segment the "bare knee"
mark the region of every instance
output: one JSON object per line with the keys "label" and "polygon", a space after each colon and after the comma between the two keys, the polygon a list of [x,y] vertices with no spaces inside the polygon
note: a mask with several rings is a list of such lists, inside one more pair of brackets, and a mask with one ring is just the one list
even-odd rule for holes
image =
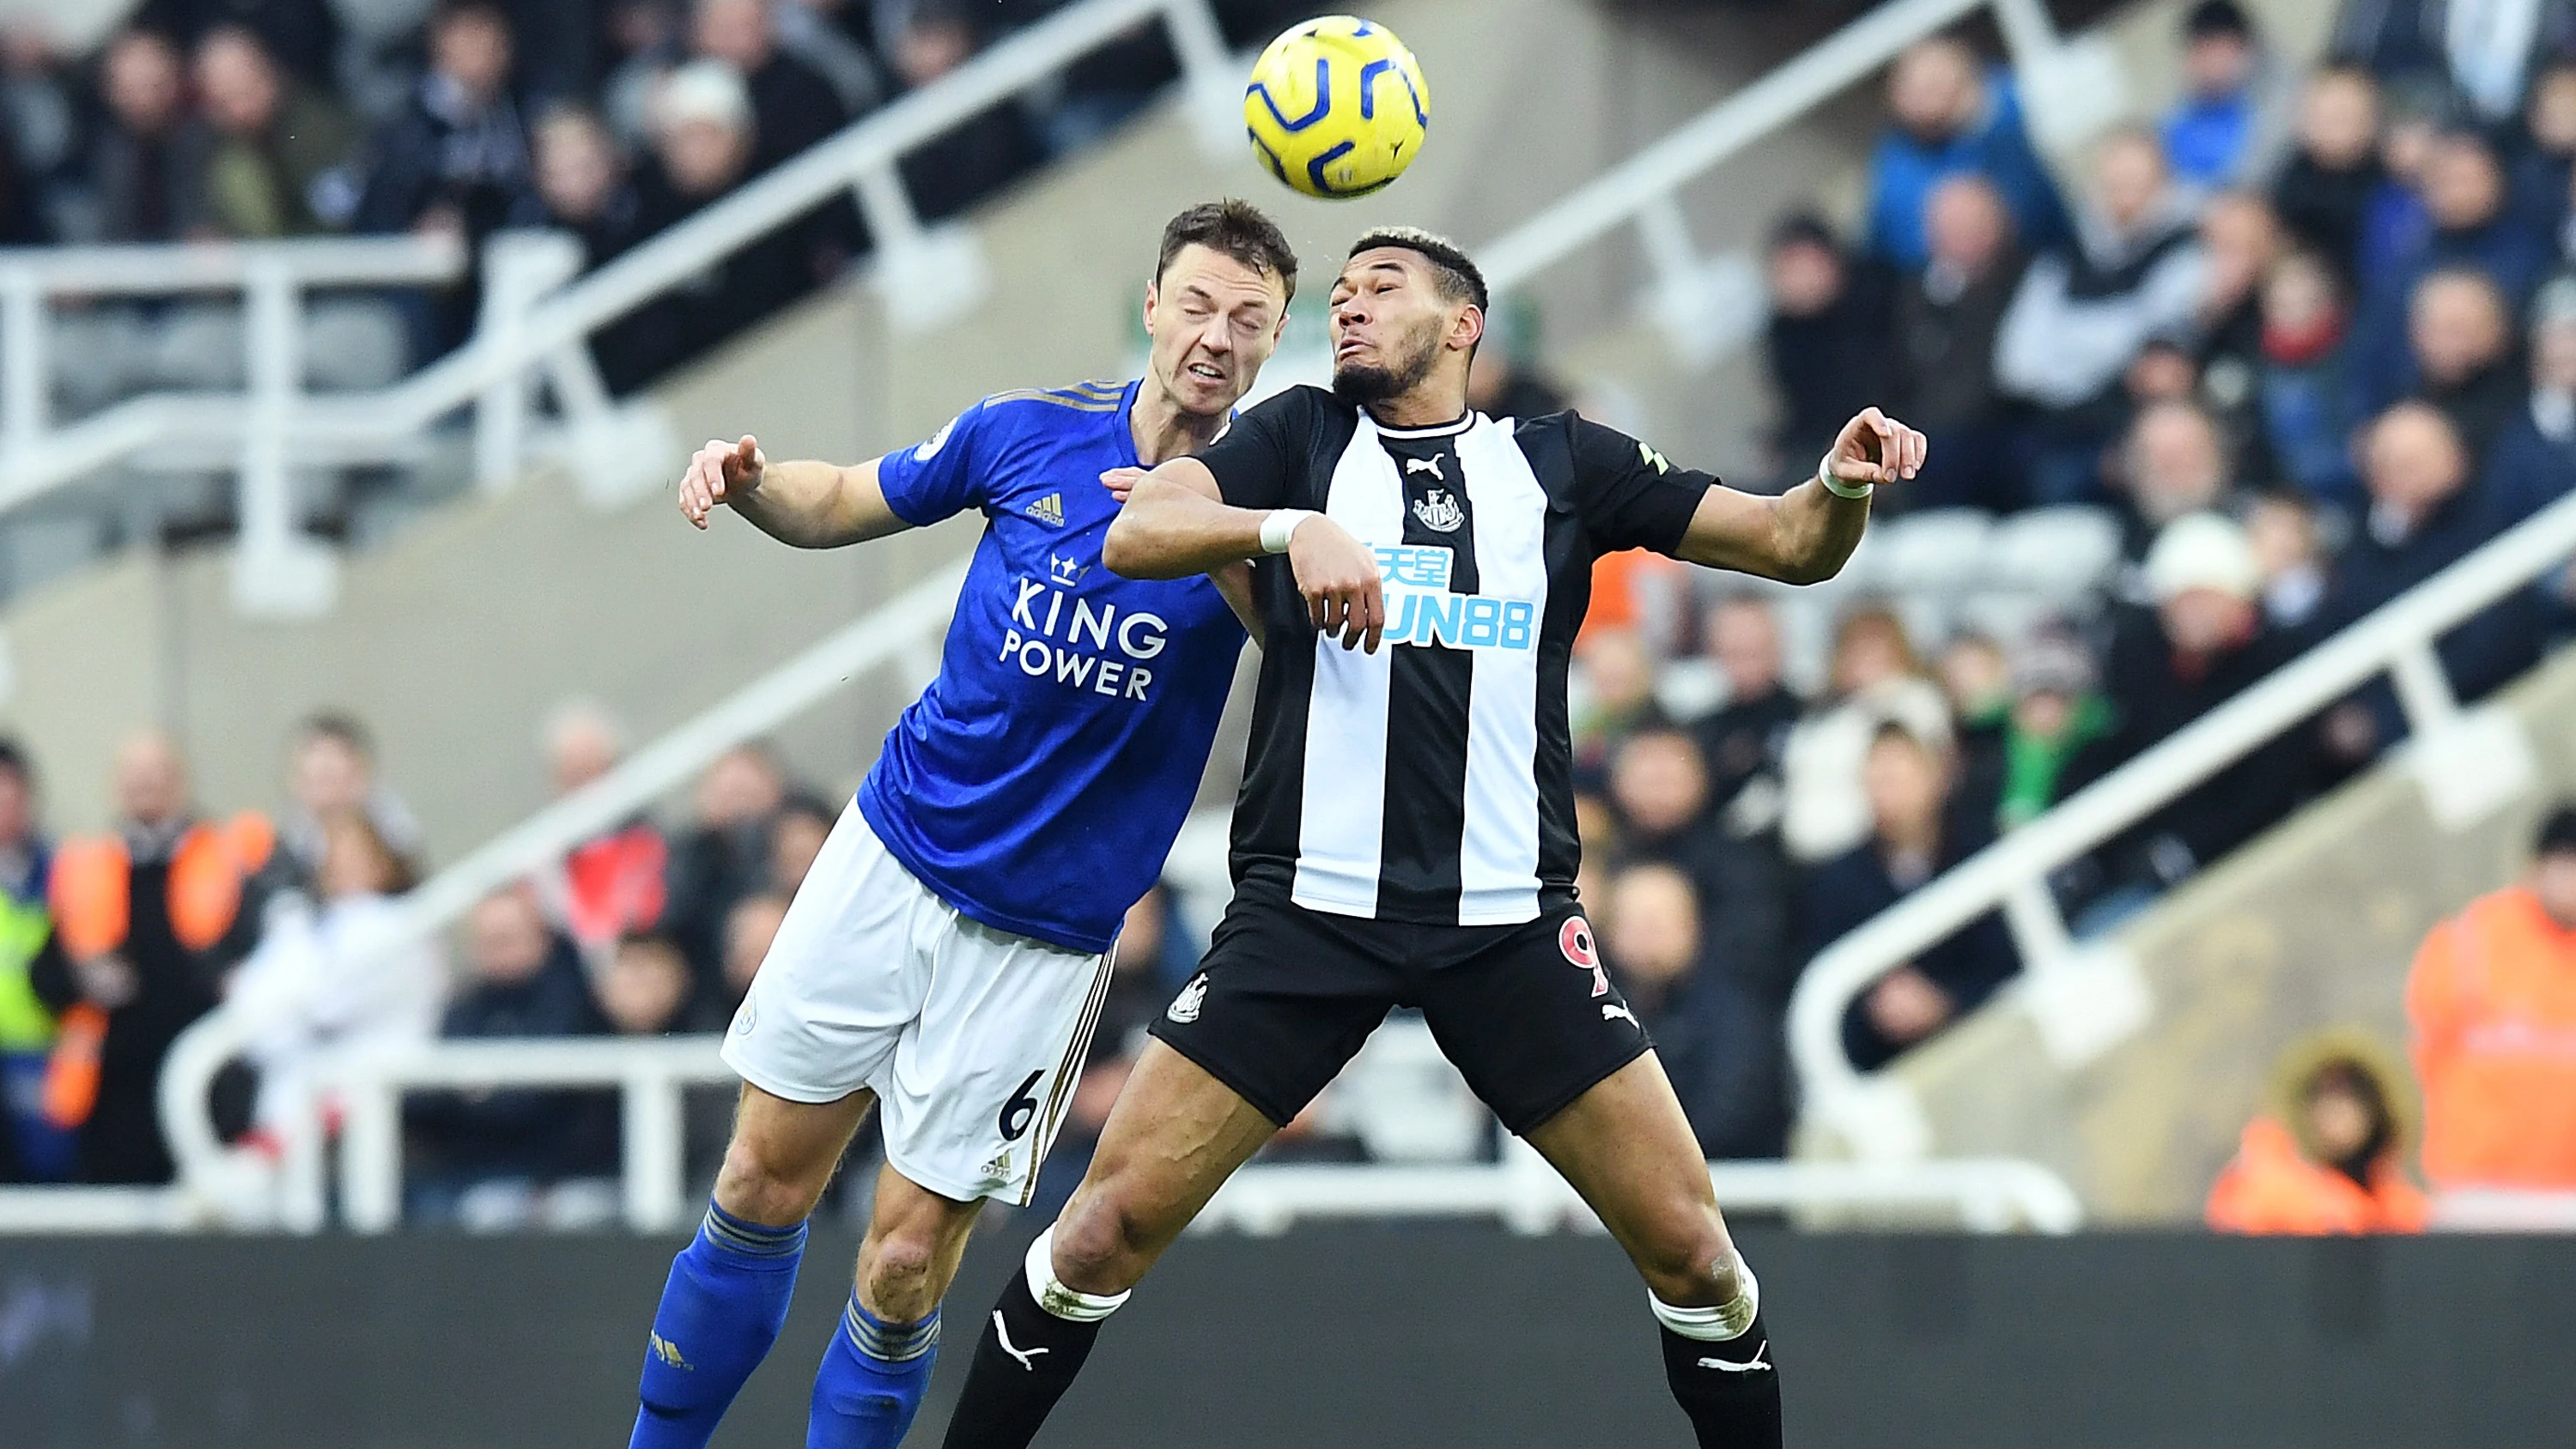
{"label": "bare knee", "polygon": [[1169,1239],[1155,1232],[1150,1224],[1124,1204],[1114,1181],[1106,1183],[1085,1182],[1053,1227],[1053,1256],[1055,1273],[1066,1286],[1085,1293],[1112,1295],[1127,1291],[1139,1281]]}
{"label": "bare knee", "polygon": [[910,1322],[926,1316],[942,1297],[947,1286],[942,1269],[946,1261],[934,1234],[906,1226],[882,1237],[872,1235],[865,1245],[859,1267],[862,1299],[878,1315],[892,1322]]}
{"label": "bare knee", "polygon": [[738,1132],[728,1147],[715,1190],[715,1202],[727,1212],[754,1223],[784,1227],[804,1220],[812,1213],[830,1179],[834,1161],[809,1162],[749,1134]]}
{"label": "bare knee", "polygon": [[1732,1302],[1743,1287],[1743,1275],[1739,1259],[1723,1227],[1713,1214],[1680,1214],[1631,1247],[1631,1257],[1655,1298],[1675,1307],[1712,1307]]}

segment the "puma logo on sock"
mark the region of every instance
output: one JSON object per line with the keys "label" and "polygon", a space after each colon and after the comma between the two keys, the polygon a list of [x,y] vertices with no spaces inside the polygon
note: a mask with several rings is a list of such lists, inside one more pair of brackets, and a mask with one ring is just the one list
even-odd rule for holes
{"label": "puma logo on sock", "polygon": [[1026,1370],[1034,1372],[1035,1366],[1033,1361],[1036,1356],[1050,1352],[1045,1346],[1034,1347],[1024,1351],[1013,1346],[1009,1341],[1006,1326],[1001,1312],[997,1310],[992,1314],[998,1343],[1004,1352],[1018,1362]]}

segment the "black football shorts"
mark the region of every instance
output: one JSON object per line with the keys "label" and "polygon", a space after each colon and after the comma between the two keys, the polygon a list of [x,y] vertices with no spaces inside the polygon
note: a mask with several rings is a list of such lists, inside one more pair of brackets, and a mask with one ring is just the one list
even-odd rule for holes
{"label": "black football shorts", "polygon": [[1394,1007],[1419,1008],[1442,1051],[1509,1131],[1524,1135],[1650,1048],[1648,1035],[1604,969],[1588,923],[1576,909],[1561,906],[1524,925],[1478,927],[1381,922],[1314,911],[1277,898],[1239,892],[1216,932],[1201,968],[1149,1030],[1231,1088],[1275,1123],[1287,1124],[1333,1079]]}

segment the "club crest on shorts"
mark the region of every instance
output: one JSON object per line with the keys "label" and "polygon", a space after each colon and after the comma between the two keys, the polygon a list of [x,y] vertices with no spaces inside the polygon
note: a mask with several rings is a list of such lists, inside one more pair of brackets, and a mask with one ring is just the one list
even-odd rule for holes
{"label": "club crest on shorts", "polygon": [[755,1023],[755,1006],[753,1000],[747,997],[740,1008],[732,1028],[734,1034],[747,1036],[753,1031]]}
{"label": "club crest on shorts", "polygon": [[1453,494],[1441,488],[1432,488],[1414,505],[1413,513],[1426,527],[1441,533],[1455,532],[1464,521],[1464,510]]}
{"label": "club crest on shorts", "polygon": [[1569,917],[1562,924],[1559,934],[1560,950],[1570,964],[1581,970],[1590,972],[1593,977],[1591,996],[1597,998],[1610,994],[1610,983],[1599,956],[1591,930],[1586,919],[1578,915]]}
{"label": "club crest on shorts", "polygon": [[1167,1009],[1167,1019],[1177,1024],[1190,1024],[1199,1018],[1208,989],[1208,976],[1203,972],[1193,978],[1176,997]]}

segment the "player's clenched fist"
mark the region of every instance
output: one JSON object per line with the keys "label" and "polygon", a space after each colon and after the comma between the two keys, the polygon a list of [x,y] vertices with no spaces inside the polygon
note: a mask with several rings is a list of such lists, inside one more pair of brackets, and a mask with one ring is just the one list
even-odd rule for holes
{"label": "player's clenched fist", "polygon": [[736,498],[759,485],[766,461],[753,436],[743,435],[736,444],[712,439],[694,454],[682,478],[678,496],[681,510],[694,526],[705,530],[713,507]]}
{"label": "player's clenched fist", "polygon": [[1929,445],[1925,435],[1870,406],[1846,423],[1819,468],[1824,475],[1853,485],[1887,483],[1913,478],[1925,460]]}
{"label": "player's clenched fist", "polygon": [[1316,628],[1328,636],[1338,633],[1345,650],[1363,645],[1370,654],[1377,651],[1386,622],[1386,611],[1375,553],[1330,518],[1319,515],[1301,521],[1291,536],[1288,556],[1294,578]]}

